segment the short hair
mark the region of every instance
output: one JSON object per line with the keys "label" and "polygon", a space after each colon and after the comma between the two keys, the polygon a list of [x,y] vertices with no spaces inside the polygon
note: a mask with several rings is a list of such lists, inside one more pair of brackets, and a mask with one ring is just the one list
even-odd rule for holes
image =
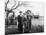
{"label": "short hair", "polygon": [[21,11],[18,13],[22,13],[22,11]]}
{"label": "short hair", "polygon": [[26,11],[31,13],[31,11],[29,10]]}

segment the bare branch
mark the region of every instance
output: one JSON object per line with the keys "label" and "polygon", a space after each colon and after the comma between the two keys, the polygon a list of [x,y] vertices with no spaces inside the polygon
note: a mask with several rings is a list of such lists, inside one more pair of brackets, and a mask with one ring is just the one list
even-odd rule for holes
{"label": "bare branch", "polygon": [[5,3],[5,11],[7,9],[7,5],[9,2],[9,0],[6,2]]}
{"label": "bare branch", "polygon": [[5,6],[7,9],[7,4],[9,3],[9,0],[5,3],[6,6]]}
{"label": "bare branch", "polygon": [[[17,9],[18,7],[22,5],[22,2],[20,5],[20,2],[14,0],[15,4],[12,6],[11,10]],[[7,10],[7,6],[10,1],[9,0],[5,3],[6,7],[5,5],[5,10]]]}
{"label": "bare branch", "polygon": [[18,5],[14,8],[12,10],[16,9],[23,4],[21,2],[21,5],[18,1]]}
{"label": "bare branch", "polygon": [[14,6],[18,3],[14,0],[15,4],[13,5],[11,9],[14,7],[16,7]]}

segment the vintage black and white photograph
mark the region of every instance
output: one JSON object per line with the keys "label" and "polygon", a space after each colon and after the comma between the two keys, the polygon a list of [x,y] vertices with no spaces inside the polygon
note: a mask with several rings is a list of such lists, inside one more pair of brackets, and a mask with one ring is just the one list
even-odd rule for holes
{"label": "vintage black and white photograph", "polygon": [[6,0],[5,3],[5,35],[12,34],[21,34],[34,33],[43,33],[44,31],[44,6],[43,2],[37,2],[31,1],[27,1],[15,0]]}

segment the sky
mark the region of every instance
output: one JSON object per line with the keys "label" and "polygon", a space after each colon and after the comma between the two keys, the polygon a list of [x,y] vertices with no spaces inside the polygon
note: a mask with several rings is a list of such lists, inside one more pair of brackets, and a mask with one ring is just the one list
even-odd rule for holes
{"label": "sky", "polygon": [[[15,15],[19,15],[19,11],[22,11],[23,13],[28,10],[32,10],[30,11],[36,15],[39,14],[40,16],[44,16],[44,4],[42,2],[38,2],[30,1],[20,1],[21,3],[19,4],[24,3],[16,9],[12,10],[15,12]],[[12,0],[13,1],[10,0],[10,2],[7,6],[10,10],[15,3],[17,4],[12,8],[15,8],[18,4],[18,2],[16,2]]]}

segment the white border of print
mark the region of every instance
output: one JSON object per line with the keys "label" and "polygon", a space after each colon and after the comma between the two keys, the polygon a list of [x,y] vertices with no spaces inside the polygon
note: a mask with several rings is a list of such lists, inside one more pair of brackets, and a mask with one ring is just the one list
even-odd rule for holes
{"label": "white border of print", "polygon": [[[5,15],[5,9],[4,11],[5,7],[5,3],[3,2],[6,0],[0,0],[0,35],[5,35],[5,17],[4,13]],[[44,26],[45,30],[44,28],[44,33],[37,33],[25,34],[19,34],[22,35],[46,35],[46,11],[45,13],[46,9],[45,11],[46,7],[45,8],[46,5],[44,7],[45,16],[44,14],[45,17],[44,20],[45,18],[44,22]],[[33,1],[40,2],[44,2],[44,5],[46,2],[46,0],[23,0],[24,1]],[[17,35],[19,35],[18,33]],[[14,35],[15,35],[15,34],[14,33]],[[21,1],[22,1],[22,0],[21,0]]]}

